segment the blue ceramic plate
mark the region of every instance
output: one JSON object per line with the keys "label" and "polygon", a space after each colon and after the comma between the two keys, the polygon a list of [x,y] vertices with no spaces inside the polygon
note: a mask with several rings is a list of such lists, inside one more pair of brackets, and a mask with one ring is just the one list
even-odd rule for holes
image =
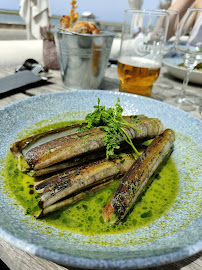
{"label": "blue ceramic plate", "polygon": [[[177,66],[182,63],[182,60],[180,58],[176,57],[172,58],[172,57],[170,58],[165,58],[163,59],[163,63],[169,73],[173,76],[179,79],[184,80],[186,69],[183,67]],[[198,84],[202,84],[202,71],[197,70],[193,70],[191,73],[190,78],[190,82]]]}
{"label": "blue ceramic plate", "polygon": [[[56,262],[63,265],[76,267],[106,269],[120,269],[141,268],[149,266],[155,266],[185,258],[200,251],[202,247],[201,197],[201,176],[200,167],[202,147],[202,126],[200,121],[188,114],[169,105],[147,98],[123,93],[93,90],[81,90],[83,91],[64,92],[38,96],[23,100],[0,110],[0,117],[1,121],[0,130],[1,137],[0,144],[0,156],[1,160],[0,175],[0,237],[9,243],[27,252]],[[5,157],[13,141],[17,139],[20,131],[27,129],[40,121],[47,120],[43,122],[45,124],[56,121],[79,119],[83,119],[87,111],[92,110],[99,97],[105,106],[113,106],[119,96],[125,114],[144,114],[150,117],[159,117],[166,126],[176,131],[176,137],[175,148],[172,157],[177,167],[180,179],[179,190],[175,201],[167,212],[152,223],[138,229],[123,233],[90,236],[66,231],[62,235],[60,230],[47,225],[41,226],[38,221],[33,219],[28,215],[24,215],[24,209],[16,203],[15,199],[6,195],[3,172]]]}

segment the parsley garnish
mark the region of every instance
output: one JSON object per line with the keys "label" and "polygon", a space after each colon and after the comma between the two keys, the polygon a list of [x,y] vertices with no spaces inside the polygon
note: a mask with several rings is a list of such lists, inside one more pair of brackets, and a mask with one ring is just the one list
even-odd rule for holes
{"label": "parsley garnish", "polygon": [[134,127],[124,119],[122,115],[123,111],[123,109],[120,104],[120,99],[118,98],[117,102],[114,107],[110,107],[106,109],[105,106],[100,106],[100,100],[98,97],[98,105],[94,106],[95,109],[94,112],[88,114],[85,119],[87,123],[87,125],[81,129],[83,130],[92,129],[90,128],[98,127],[102,130],[106,132],[105,139],[104,137],[104,141],[106,148],[106,157],[108,158],[114,154],[115,149],[119,149],[120,147],[120,138],[123,138],[133,149],[139,156],[140,154],[135,147],[131,139],[127,133],[124,128],[124,126],[126,127],[127,126],[133,128],[134,130],[138,130],[138,129]]}

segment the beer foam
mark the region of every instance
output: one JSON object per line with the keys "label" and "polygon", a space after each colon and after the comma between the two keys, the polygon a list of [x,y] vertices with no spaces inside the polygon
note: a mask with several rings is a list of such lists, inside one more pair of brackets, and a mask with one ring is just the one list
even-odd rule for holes
{"label": "beer foam", "polygon": [[153,69],[157,69],[161,67],[161,65],[158,61],[146,58],[133,56],[123,56],[125,57],[120,57],[118,61],[123,64],[130,65],[136,67],[146,68]]}

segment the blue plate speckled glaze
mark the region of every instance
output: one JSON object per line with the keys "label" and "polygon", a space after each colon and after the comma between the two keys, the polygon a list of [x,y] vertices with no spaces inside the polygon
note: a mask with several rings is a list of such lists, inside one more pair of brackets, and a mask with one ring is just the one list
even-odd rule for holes
{"label": "blue plate speckled glaze", "polygon": [[[1,124],[0,129],[0,156],[1,160],[0,173],[0,237],[9,243],[27,252],[67,266],[86,268],[111,269],[120,269],[141,268],[149,266],[155,266],[178,260],[199,252],[202,248],[201,187],[201,173],[200,169],[202,146],[202,125],[200,121],[187,113],[171,106],[152,99],[123,93],[93,90],[81,90],[83,91],[64,92],[38,96],[23,100],[9,106],[0,111]],[[46,225],[42,226],[35,220],[28,215],[24,215],[24,211],[21,206],[16,204],[16,201],[5,192],[5,184],[3,174],[5,156],[14,140],[18,139],[19,132],[26,129],[40,121],[47,120],[41,123],[46,124],[55,121],[83,119],[87,111],[92,110],[97,101],[98,96],[106,107],[113,106],[119,96],[125,114],[144,114],[150,117],[157,117],[161,119],[165,126],[171,128],[176,131],[176,137],[175,148],[172,157],[177,167],[180,179],[179,190],[175,201],[169,210],[158,219],[145,227],[123,233],[91,236],[65,231],[62,235],[59,229]]]}

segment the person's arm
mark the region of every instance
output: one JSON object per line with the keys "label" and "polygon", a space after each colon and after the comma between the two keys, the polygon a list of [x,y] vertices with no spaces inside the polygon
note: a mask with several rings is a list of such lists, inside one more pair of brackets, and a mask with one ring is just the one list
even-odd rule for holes
{"label": "person's arm", "polygon": [[[202,8],[202,0],[176,0],[176,1],[173,5],[172,4],[168,10],[177,10],[179,13],[179,20],[180,24],[178,25],[181,25],[182,20],[188,8]],[[197,16],[191,16],[184,29],[185,33],[187,28],[188,29],[191,26],[189,25],[194,25],[197,18],[195,17]]]}
{"label": "person's arm", "polygon": [[[186,13],[187,9],[191,7],[194,4],[195,0],[176,0],[176,2],[172,5],[170,6],[168,10],[177,10],[179,13],[179,20],[181,20],[185,13]],[[201,0],[198,1],[201,2],[202,2]]]}
{"label": "person's arm", "polygon": [[191,7],[192,8],[202,8],[202,1],[200,0],[195,0]]}

